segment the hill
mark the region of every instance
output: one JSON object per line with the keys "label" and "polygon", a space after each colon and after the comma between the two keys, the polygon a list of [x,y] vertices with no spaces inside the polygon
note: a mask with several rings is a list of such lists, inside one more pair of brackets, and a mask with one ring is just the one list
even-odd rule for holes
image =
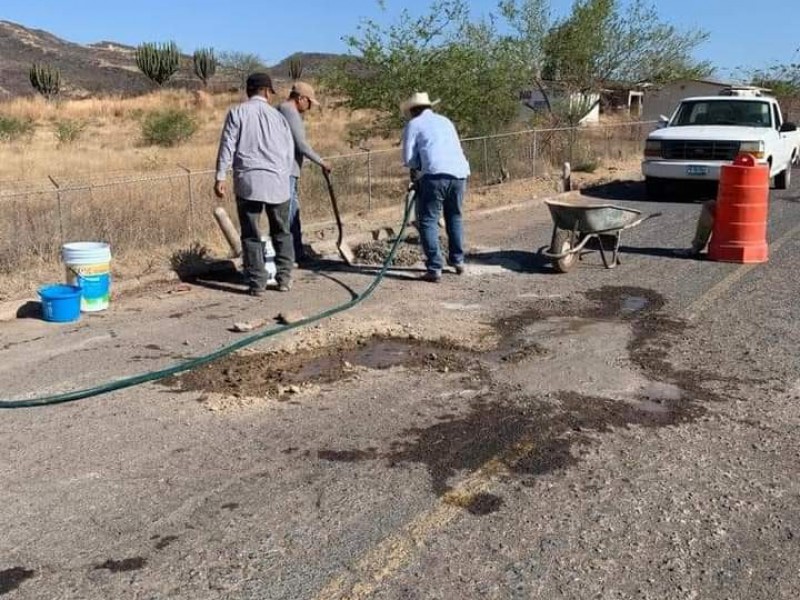
{"label": "hill", "polygon": [[[62,71],[62,94],[66,97],[77,98],[110,93],[132,95],[152,90],[153,86],[137,69],[134,56],[135,48],[111,41],[103,41],[88,45],[77,44],[60,38],[46,31],[28,28],[12,22],[0,20],[0,99],[32,94],[28,73],[32,62],[42,62],[54,64]],[[304,76],[311,77],[319,74],[338,55],[317,53],[302,54],[304,66]],[[170,83],[170,86],[196,88],[199,84],[191,71],[191,59],[187,56],[181,70]],[[291,59],[300,55],[294,54],[269,69],[275,78],[285,79],[289,77],[289,66]],[[228,87],[235,84],[237,78],[228,76],[222,71],[215,82],[218,87]]]}

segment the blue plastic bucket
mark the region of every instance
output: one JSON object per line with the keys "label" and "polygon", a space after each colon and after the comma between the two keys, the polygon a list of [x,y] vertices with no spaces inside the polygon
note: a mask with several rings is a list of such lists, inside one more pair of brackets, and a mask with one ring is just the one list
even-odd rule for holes
{"label": "blue plastic bucket", "polygon": [[45,321],[56,322],[69,322],[77,320],[80,316],[81,298],[81,288],[69,285],[57,284],[47,286],[40,288],[38,292],[41,300],[43,317]]}

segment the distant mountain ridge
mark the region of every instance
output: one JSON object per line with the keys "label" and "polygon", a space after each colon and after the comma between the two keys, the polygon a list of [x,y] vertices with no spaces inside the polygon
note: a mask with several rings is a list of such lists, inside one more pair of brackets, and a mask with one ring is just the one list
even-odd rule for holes
{"label": "distant mountain ridge", "polygon": [[[84,97],[102,94],[117,94],[132,95],[152,90],[154,86],[135,66],[135,47],[106,40],[87,45],[70,42],[43,30],[29,28],[12,22],[0,20],[0,99],[33,94],[29,81],[29,70],[32,63],[41,62],[52,64],[60,69],[62,77],[62,94],[66,97]],[[303,76],[316,77],[333,61],[339,58],[337,54],[315,53],[295,53],[268,69],[275,79],[288,79],[291,59],[301,56],[304,66]],[[191,71],[191,59],[187,56],[184,65],[170,83],[171,87],[197,88],[200,84]],[[236,85],[236,78],[227,74],[223,69],[215,79],[215,86],[224,88]]]}

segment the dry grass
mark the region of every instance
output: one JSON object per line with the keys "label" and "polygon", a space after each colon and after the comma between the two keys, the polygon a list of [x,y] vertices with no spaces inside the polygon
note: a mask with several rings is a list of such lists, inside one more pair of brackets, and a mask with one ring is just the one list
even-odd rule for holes
{"label": "dry grass", "polygon": [[[110,97],[48,102],[40,97],[17,98],[0,104],[0,115],[33,121],[34,132],[31,138],[0,145],[0,182],[45,181],[50,175],[59,180],[68,180],[87,173],[104,174],[123,172],[146,172],[184,166],[194,170],[213,169],[221,127],[228,108],[242,99],[238,94],[219,94],[198,99],[191,91],[166,90],[132,98]],[[198,123],[198,131],[189,143],[173,148],[164,149],[144,146],[141,137],[141,120],[147,113],[168,108],[191,110]],[[306,120],[309,139],[321,154],[329,156],[354,151],[347,142],[347,128],[354,120],[366,118],[364,114],[351,115],[348,111],[326,106],[323,110],[309,113]],[[69,120],[86,125],[80,140],[66,146],[60,145],[57,135],[58,122]],[[391,143],[384,140],[372,140],[373,147],[386,147]],[[279,90],[279,98],[285,98],[287,90]]]}

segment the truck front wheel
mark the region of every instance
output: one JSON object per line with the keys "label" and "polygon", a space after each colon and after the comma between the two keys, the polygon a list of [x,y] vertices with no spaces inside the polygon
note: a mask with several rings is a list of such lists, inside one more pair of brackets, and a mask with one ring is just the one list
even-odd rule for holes
{"label": "truck front wheel", "polygon": [[660,178],[646,177],[645,180],[645,187],[646,199],[649,201],[661,201],[665,199],[666,193],[666,181]]}
{"label": "truck front wheel", "polygon": [[780,190],[786,190],[790,188],[791,184],[791,164],[783,171],[774,177],[774,185],[775,189]]}

